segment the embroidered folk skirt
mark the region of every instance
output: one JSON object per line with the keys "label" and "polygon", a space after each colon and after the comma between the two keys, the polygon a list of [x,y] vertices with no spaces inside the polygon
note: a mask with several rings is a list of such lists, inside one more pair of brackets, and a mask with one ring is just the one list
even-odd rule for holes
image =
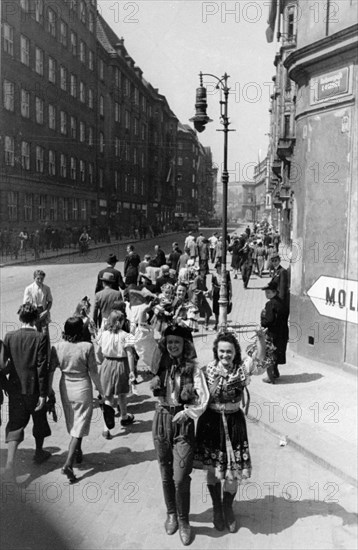
{"label": "embroidered folk skirt", "polygon": [[199,419],[197,424],[196,447],[194,461],[194,467],[213,471],[216,477],[222,479],[236,479],[239,481],[251,477],[251,463],[245,417],[243,411],[240,409],[234,412],[224,413],[225,417],[225,422],[221,412],[208,408]]}

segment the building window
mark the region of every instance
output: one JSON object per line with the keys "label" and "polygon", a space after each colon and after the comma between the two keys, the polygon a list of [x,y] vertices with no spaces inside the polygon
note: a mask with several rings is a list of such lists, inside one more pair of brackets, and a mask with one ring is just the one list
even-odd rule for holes
{"label": "building window", "polygon": [[83,184],[85,181],[85,162],[82,160],[81,159],[79,164],[80,176],[80,180]]}
{"label": "building window", "polygon": [[9,221],[17,221],[18,217],[18,193],[13,191],[9,191],[7,194],[8,201],[8,217]]}
{"label": "building window", "polygon": [[14,83],[7,80],[4,80],[3,85],[3,100],[4,108],[9,111],[14,111]]}
{"label": "building window", "polygon": [[104,117],[104,99],[102,95],[100,95],[99,102],[99,112],[100,116]]}
{"label": "building window", "polygon": [[134,148],[133,151],[133,163],[134,165],[138,164],[138,157],[137,148]]}
{"label": "building window", "polygon": [[76,11],[77,5],[77,0],[69,0],[70,10],[75,11]]}
{"label": "building window", "polygon": [[33,202],[34,204],[33,198],[33,194],[25,193],[24,200],[24,220],[25,222],[29,222],[33,221]]}
{"label": "building window", "polygon": [[290,115],[288,114],[289,115],[284,115],[284,137],[287,138],[290,136]]}
{"label": "building window", "polygon": [[145,155],[143,151],[141,154],[141,165],[143,169],[145,166]]}
{"label": "building window", "polygon": [[115,122],[120,122],[120,104],[117,102],[115,102],[114,107],[115,107],[114,111],[115,111],[114,113],[115,117],[114,115]]}
{"label": "building window", "polygon": [[146,127],[143,123],[142,125],[141,130],[141,138],[144,142],[146,138]]}
{"label": "building window", "polygon": [[61,153],[60,158],[60,173],[61,177],[66,178],[67,176],[67,160],[65,155]]}
{"label": "building window", "polygon": [[60,130],[61,134],[66,135],[67,133],[67,116],[66,112],[62,111],[60,111]]}
{"label": "building window", "polygon": [[70,177],[72,180],[76,180],[76,161],[75,157],[70,156]]}
{"label": "building window", "polygon": [[137,118],[134,118],[134,134],[137,136],[138,135],[138,131],[139,123]]}
{"label": "building window", "polygon": [[129,81],[125,76],[124,81],[124,87],[125,95],[128,96],[130,95],[130,83]]}
{"label": "building window", "polygon": [[67,89],[67,71],[65,67],[61,66],[60,69],[60,86],[63,91],[66,91]]}
{"label": "building window", "polygon": [[29,12],[29,0],[20,0],[20,5],[21,9],[27,13]]}
{"label": "building window", "polygon": [[81,102],[84,103],[85,103],[86,100],[85,85],[83,81],[81,81],[80,84],[80,90],[79,97]]}
{"label": "building window", "polygon": [[85,123],[81,121],[80,124],[80,142],[85,142]]}
{"label": "building window", "polygon": [[22,35],[20,37],[20,57],[21,63],[25,64],[23,65],[29,66],[29,52],[30,48],[29,39]]}
{"label": "building window", "polygon": [[74,199],[76,198],[72,199],[72,219],[74,220],[78,220],[78,213],[79,215],[78,206],[78,199]]}
{"label": "building window", "polygon": [[49,126],[50,129],[55,130],[56,128],[56,108],[54,105],[50,104],[49,104],[48,108]]}
{"label": "building window", "polygon": [[139,105],[139,91],[135,86],[134,91],[134,103],[135,105]]}
{"label": "building window", "polygon": [[56,80],[56,61],[51,57],[49,57],[48,62],[48,77],[49,81],[55,84]]}
{"label": "building window", "polygon": [[114,73],[115,87],[118,89],[122,88],[121,87],[121,74],[119,69],[117,68],[119,67],[114,67]]}
{"label": "building window", "polygon": [[80,41],[80,46],[79,53],[80,61],[83,63],[85,63],[86,59],[86,47],[85,43],[81,40]]}
{"label": "building window", "polygon": [[50,221],[57,221],[58,217],[58,198],[56,197],[51,196],[50,199],[50,209],[49,213],[50,217]]}
{"label": "building window", "polygon": [[86,22],[86,15],[87,15],[86,11],[86,7],[84,1],[82,0],[80,3],[80,19],[81,21],[85,26]]}
{"label": "building window", "polygon": [[40,48],[36,47],[35,50],[35,70],[37,74],[42,75],[43,75],[43,66],[44,56],[43,52]]}
{"label": "building window", "polygon": [[88,25],[89,31],[93,33],[94,31],[94,14],[91,12],[89,12],[88,21]]}
{"label": "building window", "polygon": [[39,221],[45,221],[46,219],[46,196],[44,195],[39,195],[38,210],[38,217]]}
{"label": "building window", "polygon": [[77,54],[77,36],[75,32],[71,31],[71,51],[72,55],[76,56]]}
{"label": "building window", "polygon": [[88,132],[88,144],[89,146],[93,146],[93,138],[94,140],[93,135],[94,137],[93,127],[89,127]]}
{"label": "building window", "polygon": [[40,146],[36,146],[36,171],[42,173],[44,169],[44,149],[41,147]]}
{"label": "building window", "polygon": [[180,156],[178,156],[177,163],[178,166],[182,166],[183,164],[183,158]]}
{"label": "building window", "polygon": [[88,107],[91,109],[93,109],[94,103],[94,94],[92,89],[90,88],[88,91]]}
{"label": "building window", "polygon": [[8,53],[9,55],[13,56],[14,51],[13,48],[13,27],[6,23],[4,23],[3,26],[3,46],[4,52]]}
{"label": "building window", "polygon": [[129,111],[126,110],[125,113],[125,126],[126,130],[130,130],[130,115]]}
{"label": "building window", "polygon": [[135,176],[133,179],[133,193],[136,194],[138,193],[138,190],[137,179]]}
{"label": "building window", "polygon": [[93,184],[93,179],[94,167],[93,163],[89,163],[88,166],[88,180],[90,184]]}
{"label": "building window", "polygon": [[94,69],[94,54],[92,50],[89,50],[88,55],[88,66],[91,71],[95,70]]}
{"label": "building window", "polygon": [[104,78],[104,63],[102,59],[99,59],[98,66],[99,77],[103,82]]}
{"label": "building window", "polygon": [[24,170],[30,170],[30,145],[28,142],[22,141],[21,146],[21,165]]}
{"label": "building window", "polygon": [[120,155],[120,139],[117,137],[115,137],[115,157],[119,157]]}
{"label": "building window", "polygon": [[77,77],[73,74],[71,74],[70,77],[70,95],[76,98],[77,94]]}
{"label": "building window", "polygon": [[80,201],[80,209],[81,207],[80,213],[80,217],[83,221],[87,219],[87,205],[86,200],[82,199]]}
{"label": "building window", "polygon": [[15,158],[14,153],[14,138],[9,136],[5,136],[5,164],[9,166],[14,166],[14,162]]}
{"label": "building window", "polygon": [[56,173],[55,153],[53,150],[49,150],[48,164],[48,168],[49,174],[50,175],[54,176]]}
{"label": "building window", "polygon": [[100,153],[103,153],[104,151],[104,134],[101,132],[100,131],[99,138],[99,147]]}
{"label": "building window", "polygon": [[60,26],[60,42],[63,46],[67,47],[67,37],[68,33],[67,24],[63,21],[61,19]]}
{"label": "building window", "polygon": [[115,170],[114,175],[114,188],[116,192],[118,191],[119,187],[119,174],[117,170]]}
{"label": "building window", "polygon": [[146,110],[146,99],[143,95],[142,97],[141,103],[142,109],[142,111],[145,112]]}
{"label": "building window", "polygon": [[43,115],[44,103],[42,99],[38,97],[36,97],[35,100],[35,118],[37,123],[39,124],[43,124]]}
{"label": "building window", "polygon": [[48,8],[47,17],[47,31],[54,37],[56,37],[56,15],[55,11],[50,8]]}
{"label": "building window", "polygon": [[21,115],[25,118],[29,118],[30,114],[30,94],[27,90],[21,89]]}
{"label": "building window", "polygon": [[71,138],[76,139],[77,135],[77,122],[75,117],[71,116],[70,119],[70,130]]}
{"label": "building window", "polygon": [[64,222],[69,220],[69,200],[68,198],[64,198],[63,201],[63,210],[62,212]]}
{"label": "building window", "polygon": [[124,190],[127,194],[128,190],[128,177],[129,176],[125,175],[124,180]]}
{"label": "building window", "polygon": [[104,176],[103,169],[101,168],[99,168],[99,188],[102,189],[103,189],[104,185]]}
{"label": "building window", "polygon": [[34,0],[34,7],[35,5],[34,15],[35,21],[40,24],[44,23],[43,22],[43,0]]}

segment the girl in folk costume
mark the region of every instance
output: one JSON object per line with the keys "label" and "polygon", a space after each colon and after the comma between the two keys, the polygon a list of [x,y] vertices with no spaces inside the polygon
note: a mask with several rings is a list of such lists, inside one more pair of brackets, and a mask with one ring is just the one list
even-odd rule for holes
{"label": "girl in folk costume", "polygon": [[156,339],[160,339],[163,333],[168,326],[171,321],[173,314],[173,308],[172,306],[174,298],[174,286],[169,283],[165,283],[161,288],[161,292],[158,296],[157,301],[153,303],[153,307],[154,315],[151,322],[154,332],[154,336]]}
{"label": "girl in folk costume", "polygon": [[[134,349],[133,336],[122,329],[125,317],[121,311],[112,311],[109,316],[105,324],[104,329],[99,338],[98,345],[98,358],[103,361],[100,370],[100,378],[104,393],[103,397],[106,404],[113,406],[114,396],[118,396],[118,401],[121,414],[121,425],[126,426],[134,422],[134,415],[127,412],[127,395],[130,391],[129,382],[135,380]],[[102,434],[106,439],[112,439],[112,435],[105,424]]]}
{"label": "girl in folk costume", "polygon": [[150,386],[158,401],[153,422],[153,438],[159,464],[167,513],[165,528],[167,535],[173,535],[179,527],[180,538],[183,545],[189,545],[192,539],[191,527],[189,523],[191,470],[193,466],[194,446],[194,421],[198,419],[207,406],[209,394],[204,375],[195,362],[196,354],[191,334],[187,328],[180,326],[169,326],[164,333],[163,337],[158,346],[158,352],[153,363],[152,371],[155,375],[151,382]]}
{"label": "girl in folk costume", "polygon": [[[222,531],[226,525],[231,533],[236,532],[237,528],[232,506],[238,486],[242,479],[250,478],[251,472],[251,464],[245,418],[244,413],[241,408],[241,403],[244,399],[244,391],[249,383],[251,374],[262,374],[266,368],[265,355],[265,332],[260,329],[257,333],[257,343],[255,351],[242,362],[240,345],[232,332],[222,332],[216,338],[213,349],[214,360],[203,369],[209,390],[210,398],[208,408],[199,419],[197,427],[197,444],[195,460],[207,471],[207,484],[213,503],[213,522],[216,529]],[[221,480],[224,480],[223,491],[223,499],[221,493]]]}

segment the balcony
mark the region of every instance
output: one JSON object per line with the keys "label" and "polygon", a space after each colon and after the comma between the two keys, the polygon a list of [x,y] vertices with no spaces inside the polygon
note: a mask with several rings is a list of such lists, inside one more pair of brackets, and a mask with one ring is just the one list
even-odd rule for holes
{"label": "balcony", "polygon": [[293,152],[296,140],[297,139],[289,137],[279,138],[276,151],[278,156],[281,160],[290,160],[291,156]]}
{"label": "balcony", "polygon": [[273,173],[280,178],[281,178],[281,166],[282,162],[279,158],[275,157],[272,164],[271,168]]}

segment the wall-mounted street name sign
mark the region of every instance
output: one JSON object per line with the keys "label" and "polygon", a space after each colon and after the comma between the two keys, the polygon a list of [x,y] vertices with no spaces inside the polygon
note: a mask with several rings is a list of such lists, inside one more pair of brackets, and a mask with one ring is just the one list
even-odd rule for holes
{"label": "wall-mounted street name sign", "polygon": [[336,70],[319,76],[312,79],[310,89],[311,87],[311,105],[319,102],[332,100],[341,95],[347,94],[349,91],[350,67],[343,67]]}
{"label": "wall-mounted street name sign", "polygon": [[325,276],[320,276],[307,292],[308,295],[320,314],[325,316],[353,323],[358,324],[358,281],[337,278]]}

